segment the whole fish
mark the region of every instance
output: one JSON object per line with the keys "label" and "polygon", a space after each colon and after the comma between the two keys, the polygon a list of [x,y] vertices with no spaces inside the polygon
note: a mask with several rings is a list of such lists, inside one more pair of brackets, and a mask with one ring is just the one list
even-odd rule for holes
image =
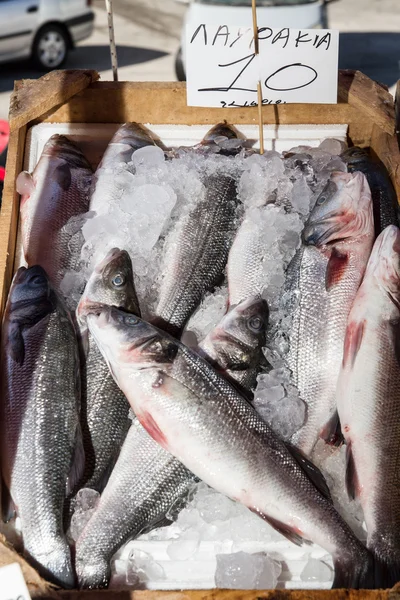
{"label": "whole fish", "polygon": [[368,181],[372,197],[375,228],[375,235],[378,236],[381,231],[390,225],[399,225],[399,208],[396,193],[389,175],[383,163],[376,158],[374,159],[367,149],[358,147],[351,147],[341,155],[342,160],[346,163],[349,172],[359,171],[364,173]]}
{"label": "whole fish", "polygon": [[398,581],[400,553],[400,498],[398,457],[400,450],[400,230],[393,225],[386,228],[376,240],[362,284],[355,299],[348,319],[344,349],[343,362],[337,386],[337,406],[346,443],[347,461],[346,484],[350,497],[359,496],[367,528],[367,545],[388,568],[390,587]]}
{"label": "whole fish", "polygon": [[84,461],[79,419],[80,385],[78,347],[71,319],[40,266],[34,266],[28,269],[21,267],[14,277],[5,312],[2,333],[1,364],[2,397],[1,410],[1,445],[2,475],[20,517],[25,553],[32,563],[47,578],[60,586],[72,588],[75,582],[69,547],[63,530],[63,509],[67,492],[71,491],[82,473]]}
{"label": "whole fish", "polygon": [[88,307],[106,304],[117,306],[135,314],[140,314],[138,301],[135,293],[131,260],[127,252],[113,248],[94,270],[88,281],[77,310],[77,319],[80,324],[86,352],[82,373],[83,384],[82,397],[82,426],[85,451],[85,471],[83,481],[83,486],[101,491],[105,485],[118,455],[130,425],[128,402],[114,381],[102,356],[90,332],[86,331],[85,312]]}
{"label": "whole fish", "polygon": [[75,563],[79,587],[84,588],[95,588],[106,587],[109,583],[111,571],[110,565],[112,556],[123,544],[146,530],[164,522],[172,507],[188,493],[196,479],[181,463],[152,439],[136,419],[134,419],[108,483],[91,518],[76,543]]}
{"label": "whole fish", "polygon": [[89,192],[92,176],[92,168],[78,147],[64,135],[53,135],[46,144],[39,161],[32,174],[23,171],[17,178],[17,190],[21,195],[21,227],[24,255],[28,266],[39,265],[45,269],[52,284],[58,290],[65,273],[75,266],[80,253],[80,245],[72,250],[71,243],[73,236],[78,230],[67,226],[68,221],[73,217],[77,218],[87,212],[89,204]]}
{"label": "whole fish", "polygon": [[266,342],[266,330],[268,323],[268,302],[258,297],[247,299],[231,309],[199,345],[200,354],[227,378],[245,390],[250,390],[255,386],[257,375],[264,362],[262,350]]}
{"label": "whole fish", "polygon": [[132,160],[132,154],[137,150],[144,147],[156,145],[153,138],[145,127],[137,123],[132,122],[121,125],[112,138],[107,147],[95,173],[93,179],[93,183],[90,200],[90,210],[99,213],[111,202],[120,200],[120,189],[116,184],[116,172],[123,167],[121,175],[129,177],[133,175],[124,171],[125,166]]}
{"label": "whole fish", "polygon": [[371,196],[366,178],[360,171],[353,174],[334,172],[326,187],[319,197],[304,230],[302,246],[293,259],[288,268],[283,298],[292,297],[293,305],[284,306],[286,313],[292,315],[292,323],[289,332],[289,349],[286,359],[292,373],[293,381],[307,405],[306,424],[296,433],[292,441],[305,455],[310,456],[319,436],[331,443],[335,443],[339,435],[335,398],[336,385],[341,363],[347,319],[352,304],[363,276],[373,243],[374,235]]}
{"label": "whole fish", "polygon": [[335,566],[334,587],[374,587],[373,558],[358,540],[334,509],[325,480],[317,469],[297,451],[280,440],[246,400],[204,360],[172,337],[135,316],[108,307],[101,310],[95,310],[88,317],[88,325],[111,369],[115,379],[126,395],[138,419],[152,437],[198,477],[218,491],[243,504],[263,518],[289,539],[298,544],[310,539],[332,553]]}
{"label": "whole fish", "polygon": [[163,260],[163,276],[160,283],[154,322],[178,337],[190,316],[201,301],[205,293],[211,290],[221,281],[236,227],[238,201],[235,179],[231,176],[219,173],[204,178],[205,193],[189,212],[180,218],[166,239]]}

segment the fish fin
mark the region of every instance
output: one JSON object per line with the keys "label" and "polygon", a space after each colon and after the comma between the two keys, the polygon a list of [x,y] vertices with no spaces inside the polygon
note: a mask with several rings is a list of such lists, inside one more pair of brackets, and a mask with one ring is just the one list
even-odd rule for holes
{"label": "fish fin", "polygon": [[346,332],[344,344],[343,361],[343,367],[350,366],[351,369],[354,365],[357,354],[361,346],[362,341],[364,333],[365,325],[365,321],[363,320],[359,322],[350,322],[347,327]]}
{"label": "fish fin", "polygon": [[321,430],[320,437],[329,445],[336,446],[340,446],[344,443],[344,439],[343,434],[341,430],[341,426],[339,416],[336,410],[333,415]]}
{"label": "fish fin", "polygon": [[320,470],[308,459],[304,456],[302,452],[294,446],[286,442],[286,446],[289,451],[298,464],[307,475],[312,482],[321,494],[328,500],[332,501],[330,491],[324,476]]}
{"label": "fish fin", "polygon": [[54,177],[59,186],[65,191],[69,189],[71,185],[72,179],[71,171],[69,165],[65,162],[56,167],[54,171]]}
{"label": "fish fin", "polygon": [[334,571],[335,573],[332,588],[360,589],[378,589],[375,571],[375,563],[373,555],[364,548],[362,554],[348,555],[343,553],[339,556],[333,556]]}
{"label": "fish fin", "polygon": [[29,195],[34,191],[35,186],[32,175],[26,171],[22,171],[18,176],[16,180],[16,191],[21,195]]}
{"label": "fish fin", "polygon": [[346,463],[345,484],[348,495],[350,499],[354,499],[358,494],[359,485],[358,480],[354,459],[351,449],[351,442],[348,442],[346,446]]}
{"label": "fish fin", "polygon": [[76,433],[74,450],[72,455],[70,471],[67,479],[66,486],[66,495],[68,496],[74,492],[76,487],[80,481],[84,473],[85,463],[85,456],[82,433],[80,425],[78,425]]}
{"label": "fish fin", "polygon": [[277,531],[286,538],[293,543],[301,547],[304,544],[309,544],[313,543],[305,539],[291,527],[284,523],[256,510],[250,509],[251,511],[260,516],[267,522]]}
{"label": "fish fin", "polygon": [[374,579],[375,589],[384,589],[391,588],[400,582],[400,558],[397,552],[391,552],[388,546],[384,550],[382,554],[379,549],[373,548],[374,552],[375,565],[374,574]]}
{"label": "fish fin", "polygon": [[328,263],[326,271],[325,280],[325,288],[327,292],[336,284],[340,282],[346,270],[349,260],[349,254],[345,252],[341,252],[334,246],[331,253]]}
{"label": "fish fin", "polygon": [[22,365],[24,361],[25,353],[25,348],[24,341],[21,328],[17,323],[11,322],[8,329],[8,338],[9,344],[8,346],[10,355],[14,361],[18,364]]}
{"label": "fish fin", "polygon": [[1,505],[2,519],[4,523],[7,523],[15,517],[17,513],[17,509],[10,492],[3,479],[1,479]]}

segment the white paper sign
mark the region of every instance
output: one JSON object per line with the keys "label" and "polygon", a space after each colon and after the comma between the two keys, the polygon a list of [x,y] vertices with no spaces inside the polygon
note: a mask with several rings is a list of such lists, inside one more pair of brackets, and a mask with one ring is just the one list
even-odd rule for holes
{"label": "white paper sign", "polygon": [[29,592],[24,579],[22,571],[18,563],[14,563],[0,568],[0,600],[31,600]]}
{"label": "white paper sign", "polygon": [[337,103],[338,53],[339,32],[335,30],[275,29],[259,27],[259,56],[255,56],[253,32],[251,28],[225,25],[190,23],[186,29],[187,104],[191,106],[228,107],[257,105],[257,82],[261,79],[263,104],[300,103]]}

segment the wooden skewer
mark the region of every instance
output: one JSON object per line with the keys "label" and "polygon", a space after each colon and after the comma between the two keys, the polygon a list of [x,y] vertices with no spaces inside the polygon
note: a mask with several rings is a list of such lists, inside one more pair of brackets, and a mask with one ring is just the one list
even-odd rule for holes
{"label": "wooden skewer", "polygon": [[[257,84],[257,91],[258,113],[259,134],[260,144],[260,154],[264,154],[264,142],[263,129],[262,106],[262,92],[261,81],[259,80]],[[252,7],[253,29],[254,44],[255,50],[255,54],[258,55],[259,51],[258,27],[257,23],[256,0],[252,0]]]}
{"label": "wooden skewer", "polygon": [[109,38],[111,58],[112,67],[113,73],[113,77],[114,81],[118,81],[118,67],[117,54],[115,42],[114,32],[113,17],[113,13],[112,0],[105,0],[106,9],[108,18]]}

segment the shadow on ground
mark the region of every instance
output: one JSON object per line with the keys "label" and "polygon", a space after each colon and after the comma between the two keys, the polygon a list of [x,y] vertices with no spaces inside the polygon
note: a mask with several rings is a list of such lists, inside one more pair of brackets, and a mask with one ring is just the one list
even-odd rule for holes
{"label": "shadow on ground", "polygon": [[339,68],[344,69],[358,69],[373,79],[390,87],[400,78],[400,33],[390,32],[344,32],[340,34],[339,51]]}
{"label": "shadow on ground", "polygon": [[[107,70],[111,68],[110,55],[109,47],[101,45],[86,45],[78,47],[70,52],[69,56],[64,68],[73,69],[95,69],[99,71]],[[35,79],[44,74],[33,69],[29,61],[21,61],[5,64],[0,66],[0,92],[12,91],[14,84],[14,80],[29,78]],[[120,67],[147,62],[166,56],[167,53],[161,51],[121,45],[117,47],[118,57],[118,62]]]}

